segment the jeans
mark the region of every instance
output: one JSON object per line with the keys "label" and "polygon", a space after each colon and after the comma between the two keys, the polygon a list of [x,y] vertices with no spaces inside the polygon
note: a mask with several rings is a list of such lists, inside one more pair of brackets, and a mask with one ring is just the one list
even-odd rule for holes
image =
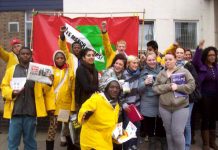
{"label": "jeans", "polygon": [[191,142],[191,119],[192,111],[194,103],[190,103],[189,106],[189,115],[187,123],[186,123],[184,135],[185,135],[185,141],[186,147],[185,145],[185,150],[190,150]]}
{"label": "jeans", "polygon": [[178,110],[172,111],[166,110],[166,109],[159,106],[159,111],[163,121],[164,126],[166,133],[168,146],[168,150],[184,150],[185,148],[185,141],[184,132],[185,126],[187,122],[189,115],[189,108],[182,108]]}
{"label": "jeans", "polygon": [[18,150],[18,148],[20,144],[21,137],[23,134],[24,150],[37,150],[37,144],[35,138],[36,130],[36,126],[37,122],[36,117],[27,116],[23,115],[19,116],[15,116],[11,118],[9,126],[8,141],[8,150]]}

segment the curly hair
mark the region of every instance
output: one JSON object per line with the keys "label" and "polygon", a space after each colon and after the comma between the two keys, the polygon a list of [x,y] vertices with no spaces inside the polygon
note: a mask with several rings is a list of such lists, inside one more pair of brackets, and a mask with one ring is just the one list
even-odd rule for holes
{"label": "curly hair", "polygon": [[213,63],[217,63],[217,53],[218,55],[217,48],[215,47],[212,46],[205,48],[202,53],[202,57],[201,60],[203,64],[206,64],[207,57],[209,52],[212,51],[214,51],[216,56],[215,55],[216,59],[215,57],[215,62]]}

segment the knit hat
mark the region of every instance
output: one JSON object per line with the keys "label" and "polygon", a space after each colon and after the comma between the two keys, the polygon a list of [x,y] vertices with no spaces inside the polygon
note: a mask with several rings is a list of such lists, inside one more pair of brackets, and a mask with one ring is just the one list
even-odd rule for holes
{"label": "knit hat", "polygon": [[113,81],[114,81],[118,82],[118,83],[120,86],[121,87],[120,83],[119,82],[117,79],[113,77],[111,77],[107,79],[106,78],[105,82],[99,83],[101,84],[100,87],[102,87],[102,90],[105,91],[105,88]]}
{"label": "knit hat", "polygon": [[12,46],[16,44],[21,44],[21,41],[19,39],[15,38],[13,39],[12,39],[10,43],[11,45]]}

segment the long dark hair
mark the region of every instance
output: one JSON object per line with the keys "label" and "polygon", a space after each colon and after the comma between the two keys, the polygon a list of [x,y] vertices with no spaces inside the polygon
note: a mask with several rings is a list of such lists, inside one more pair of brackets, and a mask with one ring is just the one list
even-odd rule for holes
{"label": "long dark hair", "polygon": [[85,56],[89,51],[93,51],[95,54],[94,50],[93,50],[89,48],[85,48],[80,51],[80,55],[81,59],[83,57],[85,57]]}
{"label": "long dark hair", "polygon": [[216,59],[215,57],[215,63],[217,63],[217,51],[216,47],[211,46],[206,48],[205,48],[202,53],[202,57],[201,60],[203,64],[206,64],[207,57],[209,52],[212,51],[214,51],[216,56],[215,55]]}
{"label": "long dark hair", "polygon": [[117,54],[114,58],[110,67],[113,67],[117,60],[122,60],[124,63],[124,70],[126,68],[127,60],[127,58],[122,54]]}

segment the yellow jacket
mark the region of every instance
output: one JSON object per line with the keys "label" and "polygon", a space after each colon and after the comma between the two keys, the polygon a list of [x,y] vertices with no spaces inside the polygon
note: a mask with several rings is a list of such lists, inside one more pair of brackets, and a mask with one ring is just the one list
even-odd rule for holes
{"label": "yellow jacket", "polygon": [[75,80],[73,60],[72,60],[69,52],[67,48],[66,41],[64,41],[64,42],[59,39],[58,44],[59,44],[59,48],[65,53],[68,66],[67,68],[62,69],[56,68],[58,67],[53,67],[54,75],[54,79],[53,86],[55,90],[57,87],[64,78],[65,75],[67,70],[68,70],[67,78],[65,79],[63,84],[60,88],[55,95],[56,95],[55,101],[56,105],[56,108],[55,115],[58,115],[60,109],[64,109],[72,111],[75,111],[75,97],[74,93],[75,89]]}
{"label": "yellow jacket", "polygon": [[[47,111],[51,110],[55,110],[54,95],[53,88],[48,86],[48,85],[36,82],[35,81],[34,91],[36,110],[37,117],[43,117],[47,116]],[[14,72],[15,66],[13,66],[8,69],[7,70],[5,75],[2,81],[2,86],[1,84],[2,92],[2,97],[3,97],[5,101],[4,106],[4,112],[3,117],[9,119],[13,116],[12,115],[14,104],[14,99],[12,99],[12,94],[13,90],[10,86],[10,81],[12,80]]]}
{"label": "yellow jacket", "polygon": [[90,111],[94,112],[87,121],[85,121],[82,125],[82,127],[80,137],[80,141],[81,149],[84,150],[89,150],[93,148],[97,150],[111,150],[113,149],[112,138],[112,133],[117,123],[119,114],[119,108],[120,110],[119,104],[117,104],[114,109],[112,106],[103,94],[104,93],[94,93],[82,106],[79,112],[78,117],[78,122],[81,124],[83,116],[85,112]]}
{"label": "yellow jacket", "polygon": [[116,53],[113,49],[111,45],[109,37],[108,32],[102,34],[104,48],[105,48],[106,63],[106,68],[109,68],[111,65],[115,56],[116,56]]}
{"label": "yellow jacket", "polygon": [[9,52],[5,50],[1,47],[0,48],[0,58],[7,63],[6,69],[7,69],[14,65],[19,63],[17,56],[12,52]]}
{"label": "yellow jacket", "polygon": [[156,58],[158,63],[159,63],[164,66],[165,64],[165,57],[164,57],[168,52],[175,53],[175,52],[177,48],[177,46],[176,46],[174,44],[170,45],[167,49],[165,49],[163,53],[163,57],[161,58],[160,56],[156,56],[158,57]]}

